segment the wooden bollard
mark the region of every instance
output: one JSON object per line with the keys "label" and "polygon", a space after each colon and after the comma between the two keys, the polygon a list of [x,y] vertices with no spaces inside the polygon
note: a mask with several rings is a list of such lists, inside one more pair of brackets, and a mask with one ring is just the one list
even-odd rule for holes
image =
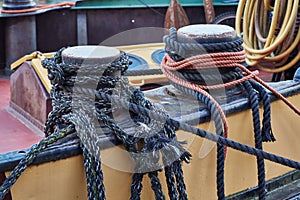
{"label": "wooden bollard", "polygon": [[[118,59],[121,55],[119,50],[115,48],[111,47],[103,46],[95,46],[91,45],[89,46],[78,46],[70,47],[66,49],[62,52],[62,59],[63,63],[68,64],[81,66],[88,65],[103,65],[108,64]],[[107,75],[112,76],[121,76],[120,71],[118,71]],[[95,72],[91,72],[91,74],[93,73],[97,73]]]}
{"label": "wooden bollard", "polygon": [[197,24],[195,25],[191,25],[183,27],[179,29],[178,30],[178,34],[184,35],[185,37],[193,39],[197,42],[204,43],[228,42],[235,40],[237,35],[235,31],[232,27],[225,25],[205,24]]}
{"label": "wooden bollard", "polygon": [[[88,123],[96,125],[90,127],[99,127],[98,124],[102,127],[102,123],[97,121],[97,116],[91,117],[94,111],[95,99],[95,94],[90,90],[100,90],[100,91],[116,87],[108,77],[121,77],[121,70],[110,72],[110,70],[106,71],[112,62],[116,61],[120,59],[121,53],[118,49],[112,47],[102,46],[73,46],[75,47],[70,47],[62,51],[62,64],[69,65],[78,67],[74,84],[73,92],[72,97],[72,107],[79,110],[77,111],[73,110],[73,112],[78,119],[89,116]],[[97,109],[108,109],[112,105],[109,103],[105,105],[98,105]],[[94,132],[103,132],[103,129],[95,129]],[[99,81],[102,77],[103,78],[100,85]],[[80,137],[83,133],[78,132]],[[85,88],[89,90],[89,92],[86,92]],[[78,123],[81,123],[79,119]],[[84,112],[86,114],[81,114]],[[113,113],[108,114],[112,115]]]}

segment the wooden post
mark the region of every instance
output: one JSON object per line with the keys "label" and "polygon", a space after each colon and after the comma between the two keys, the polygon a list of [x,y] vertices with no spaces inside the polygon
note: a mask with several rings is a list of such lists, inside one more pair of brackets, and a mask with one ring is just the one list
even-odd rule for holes
{"label": "wooden post", "polygon": [[[88,46],[76,46],[65,49],[62,53],[62,59],[65,64],[80,65],[78,66],[85,65],[95,65],[108,64],[114,61],[120,57],[120,51],[117,49],[112,47],[100,46],[86,45]],[[120,76],[120,70],[119,72],[115,72],[108,75],[115,76]]]}

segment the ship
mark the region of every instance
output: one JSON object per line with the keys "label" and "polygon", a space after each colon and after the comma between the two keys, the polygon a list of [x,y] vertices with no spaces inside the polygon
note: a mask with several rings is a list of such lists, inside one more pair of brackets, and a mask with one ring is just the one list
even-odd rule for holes
{"label": "ship", "polygon": [[[212,1],[213,13],[205,13],[205,2],[195,1],[172,1],[173,5],[168,1],[127,1],[79,1],[74,4],[63,4],[57,7],[37,9],[32,12],[11,12],[10,8],[1,14],[0,26],[4,27],[1,37],[3,47],[1,52],[2,76],[0,80],[1,94],[0,104],[1,108],[0,182],[3,199],[93,199],[95,193],[99,199],[155,199],[163,198],[198,199],[291,199],[299,194],[297,186],[286,188],[286,186],[297,185],[299,177],[298,133],[299,127],[298,118],[300,75],[296,62],[287,70],[265,64],[269,58],[262,61],[264,67],[258,68],[252,66],[254,54],[247,45],[242,51],[241,30],[232,28],[228,25],[214,25],[211,18],[219,15],[228,21],[227,15],[237,17],[246,1]],[[155,126],[148,120],[163,121],[162,128],[167,134],[151,138],[164,147],[158,150],[158,154],[147,152],[151,155],[161,156],[154,164],[143,159],[143,155],[141,164],[148,163],[154,169],[142,171],[136,168],[136,161],[132,153],[141,152],[148,141],[151,149],[151,140],[144,138],[134,146],[129,145],[124,138],[115,133],[122,133],[107,121],[106,128],[96,129],[102,133],[95,138],[81,137],[79,132],[89,127],[88,114],[77,118],[82,124],[76,124],[77,134],[69,130],[68,113],[56,120],[57,128],[51,129],[49,123],[60,105],[57,90],[61,84],[70,83],[67,76],[61,79],[54,73],[51,62],[63,66],[61,58],[71,66],[81,65],[91,67],[90,60],[103,61],[99,58],[90,58],[91,52],[98,52],[98,47],[102,57],[104,52],[110,52],[109,58],[113,61],[119,56],[117,64],[124,61],[127,70],[119,72],[126,78],[120,82],[125,91],[141,95],[139,98],[126,97],[113,98],[114,94],[102,92],[102,85],[96,85],[98,98],[109,99],[111,107],[117,106],[112,118],[123,128],[134,136]],[[171,66],[194,62],[188,58],[199,55],[199,60],[206,59],[205,55],[218,56],[219,51],[227,53],[232,48],[218,45],[238,45],[232,50],[248,62],[238,61],[241,65],[233,64],[244,71],[225,69],[209,71],[203,75],[203,71],[192,67],[172,72]],[[197,88],[200,80],[195,81],[187,70],[198,70],[198,76],[219,76],[218,80],[213,79],[213,84],[224,83],[228,89],[221,88],[207,89],[211,94],[201,93],[202,89]],[[90,140],[97,142],[101,159],[94,161],[94,166],[101,161],[101,168],[89,177],[90,158],[86,152]],[[204,49],[182,50],[174,45],[173,36],[180,33],[193,41],[189,43],[183,38],[189,48],[196,48],[201,44]],[[88,109],[97,100],[93,98],[81,104],[84,96],[79,96],[78,104],[73,105]],[[173,147],[177,156],[167,165],[164,160],[164,150],[172,152]],[[183,162],[173,175],[166,175],[168,167],[179,161]],[[67,130],[73,133],[58,139],[52,136]],[[196,89],[182,89],[189,78]],[[284,63],[298,57],[296,52],[290,52]],[[297,34],[290,33],[288,42],[298,41]],[[178,10],[183,20],[170,20]],[[227,74],[234,74],[234,80],[224,81]],[[184,78],[178,83],[172,73]],[[298,23],[296,19],[293,26],[298,33]],[[69,95],[69,89],[63,87],[64,95]],[[209,79],[204,81],[206,86],[212,84]],[[64,74],[71,73],[66,68],[62,68]],[[169,150],[166,143],[172,137]],[[236,57],[226,54],[233,62]],[[34,5],[29,5],[26,9],[34,9]],[[107,72],[113,77],[121,75]],[[275,33],[280,35],[281,31],[273,29]],[[279,3],[271,6],[279,9]],[[229,82],[236,82],[236,86],[231,86]],[[107,105],[99,103],[101,109]],[[258,132],[264,136],[259,140]],[[177,25],[181,27],[167,29]],[[129,124],[128,119],[135,119]],[[105,83],[107,87],[112,83]],[[296,0],[294,6],[298,7]]]}

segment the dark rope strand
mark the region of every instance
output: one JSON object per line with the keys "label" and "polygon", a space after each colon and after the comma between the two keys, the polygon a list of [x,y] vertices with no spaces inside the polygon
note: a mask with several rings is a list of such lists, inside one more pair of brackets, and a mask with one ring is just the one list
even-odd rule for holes
{"label": "dark rope strand", "polygon": [[165,175],[167,184],[168,192],[168,193],[170,200],[176,200],[178,199],[178,195],[175,183],[175,177],[174,179],[175,175],[173,169],[173,165],[169,165],[171,166],[165,166],[164,171],[165,169]]}
{"label": "dark rope strand", "polygon": [[[184,92],[193,96],[198,100],[206,105],[208,109],[211,113],[212,117],[215,121],[216,133],[221,136],[224,136],[223,128],[221,119],[218,111],[214,104],[212,103],[210,99],[206,96],[198,92],[185,87],[180,86],[174,83],[173,84],[174,86]],[[224,147],[223,145],[218,143],[217,146],[217,175],[216,173],[217,181],[217,193],[218,199],[225,199],[224,182],[224,164],[225,156]]]}
{"label": "dark rope strand", "polygon": [[249,80],[253,88],[259,92],[263,105],[263,109],[262,134],[262,138],[264,142],[269,142],[269,141],[273,142],[276,141],[276,140],[272,131],[271,124],[271,114],[270,97],[266,89],[261,85],[257,82]]}
{"label": "dark rope strand", "polygon": [[[197,54],[197,55],[202,54],[226,51],[227,52],[234,48],[241,48],[241,43],[242,45],[243,41],[240,37],[235,38],[237,39],[233,41],[222,42],[210,43],[204,43],[198,44],[195,40],[181,37],[179,39],[175,28],[171,28],[170,30],[170,34],[165,36],[164,36],[163,40],[166,45],[166,51],[176,52],[180,57],[185,58],[189,57],[191,56],[189,52],[193,53],[192,54],[192,55]],[[185,40],[183,41],[178,42],[180,41],[179,40]]]}
{"label": "dark rope strand", "polygon": [[125,76],[135,76],[148,75],[163,74],[160,68],[156,69],[149,69],[133,70],[129,70],[124,73]]}
{"label": "dark rope strand", "polygon": [[[61,53],[63,49],[56,53],[54,57],[43,61],[43,66],[48,69],[49,74],[49,78],[53,86],[51,94],[53,95],[53,103],[54,107],[53,116],[55,116],[54,120],[58,120],[63,116],[61,115],[67,113],[63,111],[61,112],[57,111],[57,108],[65,107],[62,105],[60,105],[59,100],[62,99],[63,100],[72,94],[72,88],[76,79],[77,71],[79,69],[77,66],[62,64]],[[100,154],[98,146],[94,143],[98,140],[88,141],[86,136],[83,135],[82,139],[86,141],[89,147],[89,150],[92,150],[94,154],[93,155],[88,152],[86,148],[82,145],[84,156],[84,163],[86,170],[86,176],[88,184],[88,199],[105,199],[105,192],[103,182],[103,175],[101,167]],[[122,51],[119,59],[109,65],[103,73],[107,73],[112,72],[119,70],[123,73],[127,68],[129,64],[128,56]],[[81,75],[87,74],[88,76],[90,73],[90,69],[96,68],[92,71],[99,71],[99,65],[94,65],[92,66],[84,66],[87,69],[81,68]],[[59,122],[55,123],[51,122],[51,117],[49,121],[50,129],[44,132],[50,133],[56,124],[59,126]],[[115,81],[113,79],[109,80],[105,79],[107,84]],[[91,137],[94,134],[89,134],[89,130],[85,132]],[[82,122],[79,118],[74,118],[75,121],[78,120]],[[64,92],[59,92],[61,87],[61,91],[66,91]],[[88,81],[84,83],[88,85]]]}
{"label": "dark rope strand", "polygon": [[[293,160],[289,159],[255,148],[223,137],[209,132],[192,126],[184,122],[181,122],[154,112],[150,110],[134,104],[122,99],[108,95],[104,93],[96,93],[96,96],[100,96],[102,98],[112,102],[118,104],[126,109],[128,109],[133,112],[138,113],[142,115],[148,115],[151,119],[155,119],[159,121],[164,121],[171,126],[175,126],[176,130],[181,130],[186,131],[207,139],[246,153],[260,157],[276,163],[278,163],[296,169],[300,169],[300,163]],[[88,91],[76,88],[74,88],[80,92],[88,92]]]}
{"label": "dark rope strand", "polygon": [[0,199],[4,199],[5,196],[8,192],[10,188],[17,180],[21,175],[23,173],[27,166],[31,164],[40,152],[41,152],[51,144],[75,132],[75,129],[73,124],[72,124],[67,127],[57,131],[47,137],[43,139],[38,143],[32,146],[26,154],[25,156],[18,164],[7,178],[0,187]]}
{"label": "dark rope strand", "polygon": [[142,181],[144,174],[142,173],[134,173],[132,179],[133,181],[131,187],[131,195],[130,200],[140,200],[140,196],[142,191]]}
{"label": "dark rope strand", "polygon": [[[174,166],[174,163],[172,162],[165,173],[168,185],[168,192],[171,200],[173,197],[173,199],[178,197],[177,192],[175,186],[174,178],[174,174],[173,170],[176,166],[178,169],[178,173],[183,171],[182,170],[181,165]],[[142,93],[138,90],[136,90],[135,93],[135,98],[137,98],[137,101],[136,101],[139,105],[149,109],[154,109],[155,111],[155,108],[152,103],[148,100],[144,98],[144,94]],[[151,138],[145,139],[145,150],[152,150],[156,151],[160,149],[165,148],[163,143],[160,144],[160,142],[155,141],[153,137],[149,137]],[[151,175],[151,179],[158,180],[154,182],[154,186],[157,186],[153,188],[153,184],[152,182],[152,187],[156,195],[156,199],[164,199],[163,192],[162,194],[161,188],[158,177],[157,176],[157,170],[156,172],[149,174]],[[174,129],[169,126],[165,124],[164,125],[164,131],[168,136],[171,139],[176,143],[176,135]],[[177,190],[181,192],[179,196],[186,196],[187,198],[186,192],[183,175],[176,178],[179,183],[181,183],[177,186],[182,188]],[[171,156],[170,155],[170,151],[164,151],[162,153],[165,166],[169,166],[167,159],[167,157],[173,157]],[[182,160],[186,160],[186,157],[190,157],[190,153],[184,153],[186,151],[180,151],[183,152],[181,156]],[[178,161],[174,161],[182,163],[180,159],[176,158],[177,160]],[[163,111],[161,114],[166,115]],[[156,162],[158,162],[158,158],[156,158]],[[181,147],[180,145],[176,147]],[[159,186],[155,185],[159,184]],[[164,135],[161,136],[164,137]],[[154,146],[152,145],[155,144]],[[168,154],[163,154],[166,153]],[[154,155],[156,154],[151,154]]]}
{"label": "dark rope strand", "polygon": [[[171,72],[173,73],[180,78],[188,81],[194,83],[200,83],[204,85],[216,83],[216,84],[220,84],[222,82],[221,81],[225,83],[235,80],[240,77],[240,73],[235,71],[229,71],[225,73],[220,73],[218,69],[217,71],[216,69],[212,71],[210,71],[206,70],[203,74],[202,71],[196,70],[191,70],[188,71],[184,70]],[[218,72],[216,75],[215,72]]]}
{"label": "dark rope strand", "polygon": [[162,189],[160,181],[158,177],[158,172],[156,171],[152,171],[154,172],[148,172],[148,175],[150,179],[151,183],[151,187],[153,190],[155,195],[155,199],[158,200],[165,200],[165,197],[162,191]]}
{"label": "dark rope strand", "polygon": [[[246,81],[242,84],[245,86],[247,92],[249,93],[249,97],[252,110],[252,114],[254,130],[255,140],[255,147],[262,150],[262,137],[260,127],[260,122],[259,109],[258,98],[256,92],[248,81]],[[259,199],[264,200],[266,195],[266,191],[265,174],[265,167],[264,160],[263,158],[258,156],[257,158],[258,178],[259,198]]]}
{"label": "dark rope strand", "polygon": [[86,175],[87,186],[88,196],[88,200],[93,200],[93,199],[96,195],[97,191],[96,193],[95,176],[95,172],[93,168],[90,166],[94,164],[91,159],[92,156],[89,153],[87,149],[83,146],[81,147],[83,151],[84,164]]}
{"label": "dark rope strand", "polygon": [[103,180],[103,174],[101,164],[101,162],[98,157],[92,156],[94,159],[95,160],[91,163],[94,163],[95,167],[96,179],[95,181],[96,185],[96,193],[99,199],[100,200],[105,200],[106,198],[105,190]]}
{"label": "dark rope strand", "polygon": [[174,165],[174,171],[176,179],[177,185],[178,185],[177,187],[179,195],[179,199],[182,200],[187,200],[188,198],[186,192],[186,186],[184,182],[182,180],[184,179],[183,176],[182,163],[179,161],[175,161],[173,165]]}
{"label": "dark rope strand", "polygon": [[[103,121],[106,126],[111,129],[122,142],[124,145],[125,149],[129,152],[135,152],[137,151],[133,144],[136,142],[129,142],[131,141],[126,133],[115,123],[113,119],[106,115],[98,112],[97,116],[98,116],[99,119]],[[130,200],[139,200],[140,198],[141,193],[142,189],[142,181],[144,174],[145,173],[134,173],[133,175],[131,187],[131,195]]]}

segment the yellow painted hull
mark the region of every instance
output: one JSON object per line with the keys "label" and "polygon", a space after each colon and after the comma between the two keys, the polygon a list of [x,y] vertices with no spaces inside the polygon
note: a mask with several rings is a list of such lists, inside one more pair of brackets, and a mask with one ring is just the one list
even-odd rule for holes
{"label": "yellow painted hull", "polygon": [[[11,192],[13,200],[22,200],[26,199],[35,200],[52,200],[61,199],[66,200],[83,199],[87,199],[87,195],[85,175],[82,156],[76,156],[65,159],[28,167],[20,178],[12,188]],[[190,164],[184,164],[184,175],[189,199],[194,200],[204,200],[217,199],[216,190],[216,144],[184,132],[178,131],[177,133],[179,140],[184,139],[188,141],[186,146],[188,150],[192,155],[192,159]],[[300,142],[298,130],[300,130],[299,116],[295,115],[282,101],[276,101],[272,103],[272,128],[276,138],[276,142],[272,143],[264,143],[264,150],[276,154],[295,160],[299,161]],[[114,169],[106,165],[117,166],[123,166],[125,170],[132,166],[128,155],[121,155],[125,152],[120,150],[120,145],[100,151],[103,163],[104,183],[108,200],[120,200],[129,199],[132,174]],[[225,163],[225,192],[227,196],[247,189],[257,185],[257,176],[256,157],[228,148]],[[247,110],[228,116],[228,119],[230,131],[229,138],[236,141],[252,146],[254,146],[254,139],[251,110]],[[276,177],[279,177],[293,170],[292,168],[286,167],[269,161],[265,161],[266,167],[266,179],[269,180]],[[145,177],[143,184],[142,199],[147,200],[152,200],[154,197],[148,177]],[[300,107],[300,94],[287,98],[298,107]],[[202,129],[213,131],[213,124],[209,122],[198,125]],[[165,181],[163,171],[159,176],[166,194],[167,194]],[[106,162],[110,159],[110,163]]]}

